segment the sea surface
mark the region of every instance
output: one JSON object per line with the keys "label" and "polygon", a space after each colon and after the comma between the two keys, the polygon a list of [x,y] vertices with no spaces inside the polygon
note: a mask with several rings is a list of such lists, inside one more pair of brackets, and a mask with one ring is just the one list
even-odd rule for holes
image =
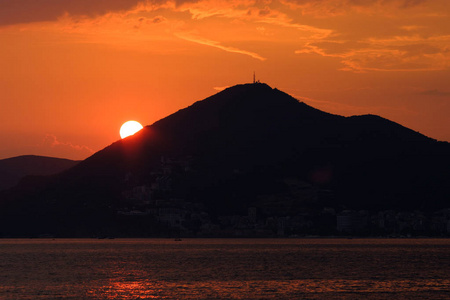
{"label": "sea surface", "polygon": [[4,239],[0,239],[0,299],[207,299],[450,299],[450,239],[185,239],[178,241],[171,239]]}

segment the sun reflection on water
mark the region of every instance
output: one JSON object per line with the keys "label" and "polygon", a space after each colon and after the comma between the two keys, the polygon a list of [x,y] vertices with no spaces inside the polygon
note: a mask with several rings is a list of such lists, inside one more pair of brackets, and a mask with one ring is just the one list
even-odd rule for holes
{"label": "sun reflection on water", "polygon": [[87,295],[95,299],[155,299],[160,298],[161,294],[161,290],[153,286],[150,282],[140,281],[127,282],[121,281],[112,281],[110,285],[99,288],[93,289],[87,292]]}
{"label": "sun reflection on water", "polygon": [[245,281],[195,281],[191,282],[141,281],[126,282],[122,281],[112,281],[110,285],[88,291],[87,296],[93,299],[210,299],[288,299],[300,297],[306,297],[310,299],[323,299],[333,295],[333,299],[352,299],[351,295],[357,294],[367,299],[384,299],[383,294],[387,299],[396,294],[410,295],[410,297],[428,294],[435,292],[449,292],[450,280],[435,280],[431,281],[409,280],[378,281],[374,280],[318,280],[312,279],[310,280],[300,280],[278,281],[273,280]]}
{"label": "sun reflection on water", "polygon": [[393,299],[450,299],[450,279],[448,275],[448,267],[450,263],[450,240],[325,240],[280,240],[233,240],[205,239],[183,240],[183,243],[155,239],[149,240],[117,239],[113,241],[83,240],[58,240],[54,241],[0,240],[0,296],[1,300],[44,299]]}

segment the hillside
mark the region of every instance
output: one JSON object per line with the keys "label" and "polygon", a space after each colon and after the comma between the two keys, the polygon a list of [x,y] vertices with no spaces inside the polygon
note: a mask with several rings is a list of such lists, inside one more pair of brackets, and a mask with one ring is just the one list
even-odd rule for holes
{"label": "hillside", "polygon": [[30,155],[24,155],[0,160],[0,190],[4,190],[12,187],[18,184],[21,179],[27,176],[39,176],[52,175],[61,172],[74,166],[78,163],[78,161],[49,157]]}
{"label": "hillside", "polygon": [[[446,187],[450,185],[450,146],[446,143],[438,142],[389,120],[373,115],[342,117],[317,110],[266,84],[257,83],[234,86],[179,111],[146,127],[135,135],[116,142],[58,176],[28,182],[1,196],[2,212],[15,212],[14,221],[5,213],[4,219],[17,224],[12,234],[53,232],[57,235],[97,235],[106,233],[128,236],[143,235],[155,236],[166,233],[174,228],[195,234],[208,224],[212,228],[223,228],[226,216],[247,215],[250,208],[265,220],[282,217],[296,218],[303,215],[319,214],[326,207],[334,211],[355,210],[368,210],[375,212],[385,210],[419,210],[429,212],[449,206],[450,192]],[[327,232],[334,226],[324,221],[313,221],[328,227],[321,232]],[[30,231],[29,227],[31,223],[41,226]]]}

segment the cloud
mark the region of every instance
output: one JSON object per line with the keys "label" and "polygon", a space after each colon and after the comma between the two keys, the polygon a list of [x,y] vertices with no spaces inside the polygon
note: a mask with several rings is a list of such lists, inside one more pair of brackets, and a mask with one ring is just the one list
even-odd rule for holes
{"label": "cloud", "polygon": [[333,57],[339,59],[344,66],[341,70],[357,72],[380,71],[427,71],[444,70],[450,68],[450,48],[448,44],[450,41],[450,36],[445,35],[426,38],[416,35],[409,36],[395,36],[391,38],[383,39],[370,38],[359,41],[324,41],[307,43],[300,49],[295,51],[296,54],[315,54],[326,57]]}
{"label": "cloud", "polygon": [[356,11],[357,12],[373,13],[376,10],[380,10],[386,12],[386,9],[406,9],[416,7],[430,0],[281,0],[280,2],[293,9],[297,9],[301,10],[302,14],[309,15],[313,15],[319,17],[323,17],[343,15]]}
{"label": "cloud", "polygon": [[152,18],[140,17],[136,20],[136,22],[134,26],[135,29],[138,29],[145,25],[150,24],[158,24],[162,23],[167,22],[167,19],[165,17],[161,16],[156,16]]}
{"label": "cloud", "polygon": [[106,22],[109,24],[111,20],[115,20],[119,23],[118,19],[137,14],[138,23],[132,28],[140,28],[146,22],[160,23],[167,21],[163,15],[150,17],[151,21],[146,18],[145,14],[160,9],[166,9],[166,12],[182,13],[177,16],[184,22],[186,17],[185,12],[189,13],[190,19],[194,22],[213,17],[220,18],[228,18],[236,22],[240,21],[270,24],[270,25],[294,28],[302,32],[301,38],[321,39],[331,34],[333,30],[323,29],[308,25],[295,22],[287,15],[269,5],[272,1],[262,0],[258,1],[250,0],[119,0],[0,0],[0,26],[24,23],[60,21],[67,28],[79,28],[84,25],[94,24],[97,28]]}
{"label": "cloud", "polygon": [[70,142],[65,142],[58,140],[58,139],[55,135],[51,134],[46,134],[40,145],[39,144],[40,147],[57,149],[59,153],[67,153],[81,155],[90,155],[94,153],[95,151],[88,147],[89,146],[81,145],[77,145]]}
{"label": "cloud", "polygon": [[249,7],[253,7],[255,5],[255,1],[251,0],[203,0],[199,1],[176,1],[176,6],[175,4],[174,10],[181,11],[186,11],[191,14],[193,19],[199,20],[215,16],[219,16],[231,18],[241,18],[246,15]]}
{"label": "cloud", "polygon": [[346,58],[341,61],[345,66],[340,70],[357,72],[378,71],[394,71],[398,72],[411,71],[427,71],[442,70],[441,66],[435,64],[433,61],[422,56],[409,56],[409,54],[403,51],[386,49],[365,49],[354,52]]}
{"label": "cloud", "polygon": [[201,37],[190,34],[182,33],[176,34],[176,36],[180,38],[185,40],[203,45],[214,47],[228,52],[241,54],[250,56],[250,57],[263,61],[267,59],[263,57],[256,53],[244,50],[239,49],[234,47],[226,46],[223,45],[219,42],[211,40]]}
{"label": "cloud", "polygon": [[222,86],[218,87],[213,87],[214,90],[219,91],[219,92],[224,90],[230,87],[231,86]]}
{"label": "cloud", "polygon": [[320,28],[318,27],[303,24],[299,24],[295,22],[286,15],[279,13],[273,13],[267,17],[261,18],[255,20],[256,22],[290,28],[293,28],[306,34],[304,38],[308,39],[317,40],[321,40],[326,38],[330,36],[333,32],[333,30]]}
{"label": "cloud", "polygon": [[144,17],[140,17],[136,20],[140,23],[144,23],[149,24],[153,23],[156,24],[161,23],[167,21],[167,19],[165,17],[161,16],[155,16],[157,17],[149,18]]}
{"label": "cloud", "polygon": [[294,51],[297,54],[316,54],[327,57],[336,57],[343,58],[351,56],[355,49],[360,49],[369,46],[366,44],[362,44],[356,41],[322,41],[318,42],[306,43],[302,49]]}
{"label": "cloud", "polygon": [[[0,0],[0,25],[11,24],[22,22],[59,21],[54,28],[68,32],[78,33],[78,39],[118,45],[143,44],[147,41],[178,38],[230,52],[246,55],[262,61],[267,59],[258,53],[226,45],[234,41],[241,45],[251,41],[268,42],[282,46],[290,43],[299,55],[312,54],[334,58],[342,63],[342,70],[356,72],[383,71],[408,71],[441,70],[450,68],[450,35],[438,19],[411,18],[408,9],[419,7],[427,7],[426,3],[440,3],[442,7],[442,1],[434,0],[282,0],[278,1],[262,0],[73,0]],[[317,13],[314,17],[328,17],[332,15],[349,14],[342,23],[342,17],[332,21],[313,20],[303,15]],[[401,11],[408,13],[386,16],[385,11]],[[437,12],[436,8],[429,8],[426,13]],[[372,14],[361,18],[361,11]],[[53,30],[53,24],[48,24],[48,30]],[[190,34],[186,32],[199,32],[199,34]],[[202,38],[208,35],[214,39]]]}
{"label": "cloud", "polygon": [[[53,22],[58,21],[67,29],[82,31],[80,28],[91,25],[96,27],[95,32],[101,32],[99,28],[108,26],[115,22],[116,29],[120,30],[116,25],[121,24],[125,25],[129,16],[136,16],[132,28],[139,29],[145,24],[168,22],[162,14],[167,13],[171,14],[171,18],[187,26],[196,26],[199,21],[208,18],[230,18],[234,24],[240,21],[248,23],[264,23],[268,25],[294,28],[300,31],[300,38],[320,39],[331,34],[333,30],[323,29],[293,21],[288,15],[271,6],[271,1],[265,0],[177,0],[45,0],[0,0],[0,26],[23,23],[44,22]],[[227,51],[236,52],[243,52],[235,49],[215,45]],[[149,16],[145,14],[161,9],[158,16]],[[105,31],[111,32],[115,30],[110,28]],[[257,58],[252,52],[247,54]],[[190,18],[190,22],[186,21],[186,17]],[[203,43],[211,45],[215,43]]]}
{"label": "cloud", "polygon": [[151,21],[151,23],[157,24],[160,23],[167,21],[167,19],[165,17],[161,16],[158,16],[154,17]]}
{"label": "cloud", "polygon": [[266,7],[267,8],[261,9],[259,10],[258,15],[263,17],[269,15],[271,13],[270,9]]}
{"label": "cloud", "polygon": [[139,0],[77,0],[73,1],[69,0],[0,0],[0,25],[8,25],[24,23],[51,21],[55,21],[60,17],[66,14],[73,16],[82,16],[93,17],[106,14],[110,12],[118,12],[130,10],[143,1]]}
{"label": "cloud", "polygon": [[[273,4],[272,1],[261,0],[257,1],[253,0],[0,0],[0,26],[23,23],[55,21],[62,16],[67,15],[74,17],[96,17],[110,13],[133,11],[152,11],[162,7],[170,8],[176,11],[189,11],[194,19],[200,19],[220,15],[230,17],[236,17],[241,16],[249,12],[248,8],[256,8],[258,17],[266,17],[272,14],[273,8],[277,5],[267,6]],[[352,10],[364,10],[373,11],[374,7],[379,7],[383,10],[390,8],[405,9],[418,6],[430,0],[311,0],[279,0],[283,5],[292,9],[300,9],[303,14],[314,14],[318,16],[324,16],[345,14]]]}

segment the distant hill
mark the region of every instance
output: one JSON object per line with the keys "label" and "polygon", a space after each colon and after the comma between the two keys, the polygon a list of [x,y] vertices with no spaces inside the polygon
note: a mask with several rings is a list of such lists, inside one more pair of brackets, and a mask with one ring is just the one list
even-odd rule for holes
{"label": "distant hill", "polygon": [[[179,111],[146,127],[133,136],[118,141],[57,176],[26,181],[14,189],[0,195],[1,213],[5,224],[15,223],[13,231],[5,231],[4,235],[36,234],[52,232],[59,236],[113,234],[128,236],[161,234],[160,222],[174,222],[174,215],[184,213],[183,222],[194,232],[203,224],[219,227],[225,216],[247,214],[247,209],[254,208],[266,220],[283,216],[303,218],[304,213],[319,212],[327,207],[337,211],[348,209],[378,211],[389,209],[431,211],[450,206],[450,147],[448,143],[439,142],[389,120],[373,115],[345,117],[323,112],[297,100],[287,94],[262,83],[234,86]],[[137,222],[138,217],[127,219],[124,215],[151,215]],[[171,210],[172,215],[157,215]]]}
{"label": "distant hill", "polygon": [[33,176],[52,175],[63,171],[76,165],[79,161],[42,156],[28,155],[24,155],[0,160],[0,190],[4,190],[12,187],[18,184],[21,179],[27,176]]}

